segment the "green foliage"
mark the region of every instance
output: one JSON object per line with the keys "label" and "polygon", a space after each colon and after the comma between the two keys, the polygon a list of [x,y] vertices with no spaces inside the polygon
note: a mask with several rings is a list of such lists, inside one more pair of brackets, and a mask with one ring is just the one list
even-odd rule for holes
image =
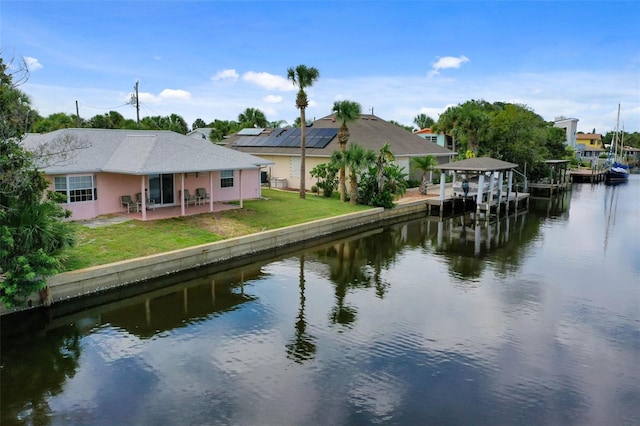
{"label": "green foliage", "polygon": [[420,130],[424,129],[429,128],[435,124],[435,120],[432,118],[423,113],[421,113],[415,117],[413,122],[418,128]]}
{"label": "green foliage", "polygon": [[324,197],[331,197],[338,183],[337,175],[338,169],[334,163],[325,163],[315,166],[310,172],[311,176],[317,179],[317,187],[322,189]]}
{"label": "green foliage", "polygon": [[264,113],[260,110],[256,108],[246,108],[243,112],[239,114],[238,119],[241,124],[242,128],[263,128],[268,127],[269,123]]}
{"label": "green foliage", "polygon": [[394,197],[402,195],[406,193],[407,185],[407,175],[403,168],[391,162],[393,159],[393,155],[389,149],[388,144],[384,144],[374,162],[369,164],[366,171],[361,174],[358,186],[358,200],[360,203],[377,207],[392,208]]}
{"label": "green foliage", "polygon": [[23,113],[31,111],[26,97],[13,85],[12,75],[6,74],[6,68],[0,58],[1,81],[0,94],[0,113],[2,120],[0,149],[0,301],[9,307],[25,303],[27,296],[46,287],[46,277],[61,271],[60,252],[74,243],[74,236],[69,227],[62,219],[68,216],[67,212],[54,201],[54,196],[45,196],[49,184],[42,173],[35,168],[33,156],[24,150],[18,142],[25,131],[23,117]]}
{"label": "green foliage", "polygon": [[420,194],[425,195],[427,194],[428,180],[428,173],[433,170],[437,167],[438,163],[435,157],[430,155],[423,157],[416,157],[412,158],[412,162],[418,170],[422,171],[422,175],[420,183],[419,190]]}

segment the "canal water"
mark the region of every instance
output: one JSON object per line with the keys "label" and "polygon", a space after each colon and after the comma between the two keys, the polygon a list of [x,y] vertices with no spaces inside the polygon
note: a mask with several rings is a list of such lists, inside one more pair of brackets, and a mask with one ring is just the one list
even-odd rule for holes
{"label": "canal water", "polygon": [[4,319],[1,352],[1,424],[182,425],[358,425],[381,424],[414,425],[638,425],[640,416],[640,175],[632,175],[630,182],[616,186],[576,184],[571,192],[554,201],[532,200],[529,212],[484,224],[468,216],[451,219],[423,218],[315,247],[283,257],[220,273],[186,278],[183,282],[66,317],[47,320],[18,336],[10,336],[10,326]]}

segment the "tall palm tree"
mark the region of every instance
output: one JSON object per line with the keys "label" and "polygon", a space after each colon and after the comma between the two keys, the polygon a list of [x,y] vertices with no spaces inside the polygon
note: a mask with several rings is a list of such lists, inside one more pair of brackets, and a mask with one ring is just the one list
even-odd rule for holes
{"label": "tall palm tree", "polygon": [[296,98],[296,107],[300,109],[301,135],[301,154],[300,177],[300,198],[305,200],[306,194],[306,170],[305,166],[306,158],[306,128],[305,110],[308,105],[308,100],[307,95],[304,89],[313,85],[319,77],[319,72],[316,68],[303,65],[298,65],[296,68],[290,67],[287,70],[287,78],[295,85],[299,88]]}
{"label": "tall palm tree", "polygon": [[351,144],[344,152],[345,161],[350,171],[350,204],[354,205],[357,203],[358,187],[358,174],[363,170],[367,168],[376,161],[376,155],[374,151],[368,150],[357,144]]}
{"label": "tall palm tree", "polygon": [[376,178],[378,190],[378,193],[382,193],[384,186],[384,174],[385,170],[389,165],[395,158],[392,152],[391,152],[389,144],[385,142],[385,144],[380,150],[378,155],[376,159]]}
{"label": "tall palm tree", "polygon": [[412,159],[413,162],[416,167],[423,172],[419,189],[420,194],[425,195],[427,194],[427,187],[429,179],[427,173],[435,169],[438,163],[435,157],[431,155],[427,155],[426,157],[416,157]]}
{"label": "tall palm tree", "polygon": [[[334,104],[332,110],[336,114],[336,118],[342,122],[341,126],[338,133],[338,138],[340,151],[344,152],[350,136],[349,131],[346,123],[354,121],[360,116],[362,108],[359,103],[347,100],[333,102]],[[341,166],[339,174],[339,185],[340,199],[343,203],[346,198],[346,169],[344,165]]]}

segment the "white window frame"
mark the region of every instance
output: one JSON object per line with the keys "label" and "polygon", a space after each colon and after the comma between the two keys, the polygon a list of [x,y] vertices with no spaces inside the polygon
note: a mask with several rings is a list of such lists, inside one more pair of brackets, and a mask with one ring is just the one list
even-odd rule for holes
{"label": "white window frame", "polygon": [[65,176],[54,176],[54,191],[65,195],[66,197],[67,203],[75,203],[92,202],[97,200],[96,180],[94,175],[70,175]]}
{"label": "white window frame", "polygon": [[221,170],[220,173],[220,187],[223,188],[233,188],[235,185],[235,171],[233,170]]}

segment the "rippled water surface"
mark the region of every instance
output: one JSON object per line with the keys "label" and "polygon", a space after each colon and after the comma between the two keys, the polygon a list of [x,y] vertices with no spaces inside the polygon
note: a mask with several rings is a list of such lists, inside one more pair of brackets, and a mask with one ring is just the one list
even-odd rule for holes
{"label": "rippled water surface", "polygon": [[424,218],[331,243],[244,268],[203,276],[72,316],[45,320],[35,332],[9,338],[5,323],[2,336],[1,424],[225,424],[240,425],[463,424],[628,425],[640,423],[640,175],[633,175],[629,183],[617,186],[577,184],[567,196],[553,202],[532,200],[530,213],[476,225],[471,217],[450,219]]}

